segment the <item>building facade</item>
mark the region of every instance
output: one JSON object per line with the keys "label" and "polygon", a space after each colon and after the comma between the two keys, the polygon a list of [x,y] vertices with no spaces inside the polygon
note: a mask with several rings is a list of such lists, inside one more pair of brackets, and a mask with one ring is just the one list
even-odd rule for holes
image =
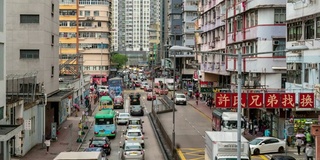
{"label": "building facade", "polygon": [[60,14],[59,18],[60,24],[60,73],[72,75],[78,74],[82,71],[86,74],[97,75],[101,74],[105,75],[109,75],[110,61],[111,39],[111,18],[112,14],[111,9],[111,2],[108,0],[93,0],[89,1],[83,0],[60,0]]}
{"label": "building facade", "polygon": [[[202,81],[209,81],[214,82],[214,87],[222,89],[226,89],[230,92],[236,92],[237,86],[237,79],[238,63],[237,54],[258,54],[249,56],[241,59],[242,85],[243,92],[284,92],[285,84],[287,79],[286,68],[286,55],[285,51],[286,45],[286,11],[285,7],[286,1],[282,0],[272,0],[268,1],[256,0],[249,1],[233,0],[205,0],[199,3],[201,17],[196,23],[203,31],[197,43],[201,45],[197,46],[201,52],[201,63]],[[259,118],[266,120],[274,136],[283,136],[282,132],[284,121],[283,113],[276,110],[271,110],[266,112],[258,109],[247,109],[243,114],[248,118],[253,120]]]}
{"label": "building facade", "polygon": [[[114,51],[120,53],[128,55],[128,65],[139,65],[139,62],[143,62],[146,61],[146,57],[149,51],[149,36],[150,14],[150,0],[133,0],[117,1],[117,0],[113,2],[113,12],[114,10],[113,19],[113,45]],[[138,59],[137,61],[133,59]]]}
{"label": "building facade", "polygon": [[[27,3],[17,0],[7,1],[5,5],[7,17],[6,22],[6,52],[12,56],[6,56],[6,61],[11,63],[6,63],[6,70],[7,74],[6,81],[7,114],[6,123],[12,126],[21,126],[21,129],[15,134],[17,138],[10,139],[11,143],[10,150],[10,156],[23,156],[35,145],[39,143],[43,143],[45,138],[54,138],[58,126],[66,120],[66,106],[63,100],[72,93],[59,92],[59,2],[42,0]],[[21,124],[24,124],[24,129]]]}
{"label": "building facade", "polygon": [[306,92],[315,94],[315,101],[314,99],[315,106],[311,109],[306,109],[298,108],[294,109],[292,113],[295,119],[295,123],[297,123],[299,127],[308,131],[311,124],[318,124],[318,113],[315,111],[319,111],[320,107],[320,98],[319,89],[320,85],[319,76],[319,63],[320,59],[319,52],[319,48],[320,42],[316,39],[320,38],[320,21],[319,10],[320,4],[313,1],[293,0],[295,1],[288,1],[286,6],[287,34],[287,40],[286,45],[288,48],[298,46],[296,47],[303,46],[307,48],[296,51],[291,51],[287,52],[287,57],[286,61],[287,65],[287,73],[286,92],[296,93],[296,104],[299,104],[298,93]]}

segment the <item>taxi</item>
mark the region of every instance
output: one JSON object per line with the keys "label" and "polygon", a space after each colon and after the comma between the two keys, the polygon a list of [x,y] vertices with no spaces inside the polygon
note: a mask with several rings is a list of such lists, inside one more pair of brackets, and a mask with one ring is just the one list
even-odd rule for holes
{"label": "taxi", "polygon": [[147,99],[148,101],[155,100],[156,100],[156,94],[153,94],[152,96],[152,92],[149,92],[147,95]]}

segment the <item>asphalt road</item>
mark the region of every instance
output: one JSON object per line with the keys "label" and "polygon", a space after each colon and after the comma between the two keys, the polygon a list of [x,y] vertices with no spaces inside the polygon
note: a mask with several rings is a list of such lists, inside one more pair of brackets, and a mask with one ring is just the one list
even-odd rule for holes
{"label": "asphalt road", "polygon": [[[160,149],[155,136],[151,127],[150,122],[147,116],[147,115],[151,109],[150,107],[146,106],[145,107],[145,115],[141,117],[144,122],[145,142],[145,159],[148,160],[161,160],[165,159],[163,157]],[[125,126],[123,125],[118,125],[116,138],[111,140],[111,144],[112,150],[111,154],[107,157],[107,159],[112,160],[119,160],[120,158],[120,144],[122,144],[124,140],[123,135],[123,134],[125,130]],[[125,104],[124,109],[116,109],[116,111],[121,112],[128,112],[129,104],[129,99],[128,94],[132,91],[126,91],[124,92],[125,100]],[[89,139],[93,137],[94,135],[93,130],[91,129],[88,134],[88,135],[84,141],[84,142],[79,151],[81,151],[86,148],[89,147]],[[142,96],[145,98],[146,94],[138,88],[133,92],[141,92]],[[142,102],[142,106],[146,105]]]}

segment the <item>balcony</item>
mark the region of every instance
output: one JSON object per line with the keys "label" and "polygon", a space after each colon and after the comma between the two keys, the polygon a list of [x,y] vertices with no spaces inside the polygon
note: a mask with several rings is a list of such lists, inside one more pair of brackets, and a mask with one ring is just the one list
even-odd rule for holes
{"label": "balcony", "polygon": [[73,27],[69,26],[60,26],[59,28],[59,32],[74,32],[74,34],[77,30],[76,26],[71,26]]}
{"label": "balcony", "polygon": [[77,19],[76,15],[60,15],[59,17],[59,21],[76,21]]}
{"label": "balcony", "polygon": [[77,4],[73,3],[75,4],[61,4],[59,5],[59,9],[63,10],[61,9],[69,10],[67,9],[72,9],[76,10],[77,8]]}

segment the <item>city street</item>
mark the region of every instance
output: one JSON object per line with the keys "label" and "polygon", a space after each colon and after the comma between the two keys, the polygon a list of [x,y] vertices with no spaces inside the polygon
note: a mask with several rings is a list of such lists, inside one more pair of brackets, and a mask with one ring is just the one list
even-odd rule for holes
{"label": "city street", "polygon": [[[144,127],[145,137],[145,159],[148,160],[153,160],[151,159],[158,160],[162,160],[163,158],[162,154],[150,124],[149,120],[147,116],[148,112],[152,108],[146,107],[145,112],[145,116],[141,117],[144,122],[143,127]],[[120,159],[120,144],[124,141],[123,137],[122,133],[123,134],[125,130],[125,126],[123,125],[118,125],[116,138],[111,140],[111,144],[112,150],[111,155],[107,156],[107,159],[112,160],[116,160]],[[116,111],[123,112],[128,112],[129,104],[129,98],[128,94],[131,93],[131,91],[126,90],[124,93],[125,101],[125,105],[124,109],[116,109]],[[93,137],[94,135],[92,128],[89,132],[87,137],[84,142],[79,151],[81,151],[86,148],[89,147],[89,139]],[[134,91],[132,89],[132,93],[140,90],[138,88]],[[142,96],[145,97],[145,93],[141,92]],[[144,106],[143,101],[140,105]]]}

